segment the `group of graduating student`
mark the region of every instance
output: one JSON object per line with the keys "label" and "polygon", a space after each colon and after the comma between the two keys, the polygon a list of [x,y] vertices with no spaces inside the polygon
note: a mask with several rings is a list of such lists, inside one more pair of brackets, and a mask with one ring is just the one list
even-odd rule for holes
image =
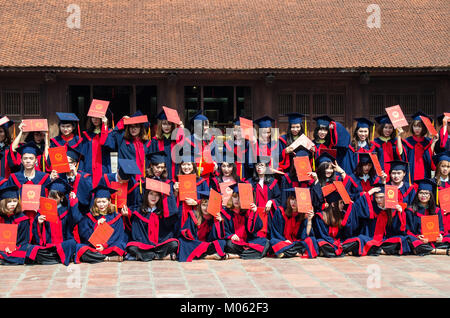
{"label": "group of graduating student", "polygon": [[[407,255],[448,254],[450,245],[450,217],[448,212],[440,208],[438,193],[450,186],[450,142],[448,136],[448,116],[438,117],[439,135],[430,138],[422,116],[432,119],[421,111],[414,115],[410,124],[411,136],[406,138],[402,128],[394,129],[388,115],[376,116],[377,125],[362,117],[356,119],[356,127],[352,135],[338,122],[327,116],[315,117],[316,125],[311,145],[293,143],[305,133],[305,116],[297,113],[286,114],[289,123],[286,134],[273,137],[274,120],[267,116],[254,120],[257,129],[254,138],[243,138],[239,118],[234,121],[233,135],[221,143],[209,133],[209,120],[199,111],[189,123],[202,126],[187,135],[182,122],[172,123],[163,111],[157,116],[156,133],[149,139],[149,122],[129,119],[142,117],[140,112],[123,118],[111,129],[106,117],[88,117],[87,131],[79,132],[77,115],[70,113],[57,113],[59,120],[59,135],[49,140],[47,132],[29,132],[24,139],[23,122],[18,125],[19,132],[14,139],[10,136],[11,120],[0,126],[1,175],[0,186],[0,223],[18,224],[16,248],[0,250],[0,263],[6,265],[20,264],[93,263],[108,261],[147,261],[165,259],[187,262],[202,258],[222,260],[235,257],[246,259],[299,257],[303,258],[378,255]],[[50,221],[38,210],[21,210],[21,190],[24,184],[42,185],[40,195],[57,201],[58,222]],[[49,148],[65,146],[71,172],[57,173],[48,157]],[[422,234],[422,217],[438,215],[439,231],[434,240]],[[195,175],[196,197],[179,198],[183,187],[183,175]],[[92,244],[90,238],[104,222],[113,229],[105,244]],[[300,211],[295,188],[309,188],[312,208]],[[312,168],[307,178],[299,178],[294,163],[297,157],[307,157]],[[397,186],[398,203],[392,208],[385,208],[385,185]],[[208,206],[212,191],[226,196],[218,213],[210,213]],[[118,207],[115,184],[126,185],[126,204]],[[239,184],[251,185],[253,199],[249,208],[241,208],[241,200],[248,199],[248,192],[243,193]],[[118,152],[118,170],[112,173],[110,152]],[[206,151],[213,162],[202,161]],[[375,169],[378,163],[382,170]]]}

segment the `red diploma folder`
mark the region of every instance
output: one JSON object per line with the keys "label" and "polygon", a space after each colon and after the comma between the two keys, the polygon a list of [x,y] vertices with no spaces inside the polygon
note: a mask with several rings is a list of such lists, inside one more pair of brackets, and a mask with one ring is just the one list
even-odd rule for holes
{"label": "red diploma folder", "polygon": [[24,125],[22,130],[24,131],[22,132],[47,132],[48,130],[48,124],[47,119],[24,119],[23,121]]}
{"label": "red diploma folder", "polygon": [[59,173],[63,173],[70,172],[70,168],[67,156],[67,152],[65,147],[63,146],[59,146],[61,147],[57,147],[49,148],[49,155],[52,169],[56,170]]}
{"label": "red diploma folder", "polygon": [[148,118],[147,115],[141,115],[143,116],[138,116],[134,117],[124,118],[124,125],[128,125],[137,124],[146,123],[148,122]]}
{"label": "red diploma folder", "polygon": [[446,212],[450,212],[450,187],[440,190],[438,190],[438,196],[439,204],[441,209]]}
{"label": "red diploma folder", "polygon": [[213,189],[211,189],[210,192],[210,194],[208,202],[207,212],[212,215],[215,216],[219,213],[221,208],[222,202],[222,196],[218,192]]}
{"label": "red diploma folder", "polygon": [[113,193],[111,196],[111,201],[115,204],[116,204],[119,209],[123,208],[127,203],[128,185],[128,183],[112,182],[111,183],[111,188],[117,190],[117,192]]}
{"label": "red diploma folder", "polygon": [[394,128],[395,129],[399,128],[400,127],[408,126],[408,122],[401,109],[400,105],[397,105],[385,108],[386,111],[391,121]]}
{"label": "red diploma folder", "polygon": [[398,190],[397,186],[391,185],[385,185],[385,208],[394,209],[398,203]]}
{"label": "red diploma folder", "polygon": [[22,202],[21,202],[23,211],[24,210],[38,210],[40,206],[40,201],[41,185],[27,184],[23,184],[22,189]]}
{"label": "red diploma folder", "polygon": [[294,157],[294,163],[297,174],[298,180],[301,181],[307,181],[311,180],[311,177],[307,175],[307,173],[312,172],[311,166],[310,164],[309,157],[305,156],[300,156],[302,157]]}
{"label": "red diploma folder", "polygon": [[421,218],[421,222],[422,234],[428,241],[433,242],[438,238],[440,234],[439,227],[439,222],[438,215],[430,215],[426,216],[422,216]]}
{"label": "red diploma folder", "polygon": [[190,174],[188,175],[178,175],[179,187],[179,199],[183,202],[186,198],[190,198],[196,200],[197,198],[197,194],[196,175],[194,174]]}
{"label": "red diploma folder", "polygon": [[57,210],[57,201],[49,198],[41,197],[40,198],[40,214],[46,216],[46,221],[54,223],[58,223],[59,221],[59,216]]}
{"label": "red diploma folder", "polygon": [[93,99],[88,112],[87,116],[92,117],[99,118],[103,118],[101,117],[105,116],[107,110],[110,102],[108,101]]}
{"label": "red diploma folder", "polygon": [[296,187],[295,190],[296,197],[298,210],[299,213],[306,213],[312,210],[313,210],[309,188],[300,188]]}
{"label": "red diploma folder", "polygon": [[89,239],[88,240],[94,247],[98,244],[105,245],[114,232],[114,229],[106,222],[104,222],[96,227],[96,228]]}
{"label": "red diploma folder", "polygon": [[251,209],[250,204],[254,203],[253,198],[253,191],[252,186],[251,184],[243,183],[238,183],[238,187],[240,204],[241,209]]}
{"label": "red diploma folder", "polygon": [[242,117],[240,117],[239,122],[240,122],[241,132],[242,136],[246,139],[248,140],[252,140],[254,135],[254,132],[253,121]]}
{"label": "red diploma folder", "polygon": [[420,116],[420,117],[424,123],[426,127],[427,128],[429,133],[434,136],[437,136],[438,134],[435,128],[429,119],[430,118],[428,118],[424,116]]}
{"label": "red diploma folder", "polygon": [[146,178],[146,189],[156,191],[162,193],[166,195],[170,195],[170,185],[166,183],[154,179],[148,178]]}
{"label": "red diploma folder", "polygon": [[177,111],[177,110],[164,106],[162,106],[168,121],[177,124],[179,124],[181,120]]}
{"label": "red diploma folder", "polygon": [[17,236],[18,224],[0,224],[0,251],[5,251],[7,246],[11,252],[12,251],[16,250],[16,244]]}

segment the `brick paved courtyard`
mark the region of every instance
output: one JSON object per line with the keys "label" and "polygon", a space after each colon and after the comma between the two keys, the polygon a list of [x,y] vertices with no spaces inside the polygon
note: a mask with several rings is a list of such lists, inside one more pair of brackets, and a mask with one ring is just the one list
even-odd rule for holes
{"label": "brick paved courtyard", "polygon": [[[317,258],[312,260],[304,259],[279,259],[267,258],[260,260],[247,260],[233,259],[225,261],[203,260],[186,263],[168,261],[108,263],[72,265],[68,267],[61,265],[37,266],[0,266],[0,297],[5,298],[15,297],[78,298],[113,297],[192,298],[216,297],[225,298],[295,298],[312,297],[316,298],[401,297],[442,297],[446,298],[450,296],[450,278],[449,257],[433,255],[428,257],[408,256],[399,257],[387,256],[357,258],[348,256],[336,259]],[[379,289],[375,276],[376,272],[380,272]]]}

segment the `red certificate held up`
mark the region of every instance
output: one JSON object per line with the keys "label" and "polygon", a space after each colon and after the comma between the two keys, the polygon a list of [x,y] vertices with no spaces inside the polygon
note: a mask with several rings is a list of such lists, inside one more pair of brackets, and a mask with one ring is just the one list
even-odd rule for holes
{"label": "red certificate held up", "polygon": [[395,209],[397,204],[398,204],[398,187],[393,185],[385,185],[385,208],[394,209]]}
{"label": "red certificate held up", "polygon": [[88,112],[87,116],[92,117],[99,118],[103,118],[101,117],[105,116],[107,110],[110,102],[108,101],[93,99]]}
{"label": "red certificate held up", "polygon": [[0,251],[5,251],[8,247],[11,252],[16,250],[16,244],[17,236],[18,224],[0,224]]}
{"label": "red certificate held up", "polygon": [[436,240],[440,235],[439,224],[439,220],[438,215],[429,215],[427,216],[423,216],[419,219],[421,220],[421,225],[422,235],[431,242],[435,242]]}
{"label": "red certificate held up", "polygon": [[305,135],[303,134],[297,138],[289,147],[292,147],[293,150],[297,149],[299,146],[303,146],[305,149],[310,150],[315,146],[314,143]]}
{"label": "red certificate held up", "polygon": [[238,183],[238,187],[240,204],[241,209],[249,209],[251,208],[250,204],[254,203],[253,198],[253,191],[252,186],[251,184],[243,183]]}
{"label": "red certificate held up", "polygon": [[245,118],[244,117],[240,117],[239,120],[241,129],[241,133],[244,138],[248,140],[252,140],[254,135],[254,132],[253,121]]}
{"label": "red certificate held up", "polygon": [[47,119],[25,119],[21,122],[24,124],[22,130],[24,132],[47,132],[48,130],[48,124]]}
{"label": "red certificate held up", "polygon": [[146,123],[148,122],[148,118],[147,115],[141,115],[143,116],[138,116],[134,117],[124,118],[124,125],[128,125],[137,124]]}
{"label": "red certificate held up", "polygon": [[222,205],[226,205],[228,202],[233,193],[233,190],[229,187],[234,184],[236,183],[232,181],[228,182],[223,182],[219,184],[222,197]]}
{"label": "red certificate held up", "polygon": [[177,124],[179,124],[181,120],[178,113],[176,109],[174,109],[164,106],[162,106],[163,109],[168,121]]}
{"label": "red certificate held up", "polygon": [[344,202],[344,204],[349,204],[351,203],[351,199],[342,181],[334,181],[333,183]]}
{"label": "red certificate held up", "polygon": [[120,209],[123,208],[126,204],[127,206],[128,183],[124,182],[125,183],[115,182],[111,182],[111,188],[116,190],[118,191],[112,194],[111,195],[111,201],[118,206],[116,207]]}
{"label": "red certificate held up", "polygon": [[213,189],[211,189],[210,192],[210,194],[208,202],[207,212],[212,215],[215,216],[219,213],[221,208],[222,202],[222,196],[218,192]]}
{"label": "red certificate held up", "polygon": [[389,107],[385,108],[385,109],[390,120],[391,121],[394,128],[395,129],[406,126],[408,126],[408,122],[401,109],[400,105],[397,105]]}
{"label": "red certificate held up", "polygon": [[447,188],[440,190],[438,190],[438,196],[439,204],[441,209],[446,212],[450,212],[450,187],[447,187]]}
{"label": "red certificate held up", "polygon": [[23,184],[22,189],[22,202],[21,202],[23,211],[24,210],[38,210],[40,206],[40,201],[41,185],[27,184]]}
{"label": "red certificate held up", "polygon": [[46,216],[46,221],[54,223],[58,223],[59,221],[59,216],[57,210],[57,201],[49,198],[41,197],[40,200],[40,214]]}
{"label": "red certificate held up", "polygon": [[311,177],[307,175],[310,172],[312,172],[311,166],[310,164],[309,157],[305,156],[300,156],[302,157],[294,157],[294,165],[296,170],[297,176],[299,181],[307,181],[311,180]]}
{"label": "red certificate held up", "polygon": [[148,178],[146,178],[146,189],[151,190],[162,193],[166,195],[170,195],[170,185],[166,183],[154,179]]}
{"label": "red certificate held up", "polygon": [[70,168],[67,156],[67,152],[65,147],[63,146],[59,146],[61,147],[57,147],[49,148],[48,150],[52,169],[57,171],[59,173],[63,173],[70,172]]}
{"label": "red certificate held up", "polygon": [[369,155],[374,166],[376,172],[378,176],[381,176],[383,172],[382,168],[381,167],[380,163],[378,159],[377,154],[373,153],[369,153]]}
{"label": "red certificate held up", "polygon": [[99,244],[101,245],[105,245],[114,232],[114,228],[111,227],[107,222],[103,222],[103,223],[97,226],[91,236],[88,240],[93,246],[95,246]]}
{"label": "red certificate held up", "polygon": [[428,118],[424,116],[420,116],[420,117],[425,125],[429,133],[434,136],[437,136],[438,134],[435,128],[429,119],[430,118]]}
{"label": "red certificate held up", "polygon": [[11,120],[6,116],[5,116],[1,118],[0,121],[0,126],[4,125],[4,124],[9,122]]}
{"label": "red certificate held up", "polygon": [[299,214],[300,213],[307,213],[312,210],[313,210],[310,192],[309,188],[300,188],[296,187],[295,190],[297,205]]}
{"label": "red certificate held up", "polygon": [[179,199],[182,201],[186,200],[186,198],[190,198],[196,200],[197,200],[197,194],[196,175],[194,174],[190,174],[188,175],[178,175],[179,189]]}

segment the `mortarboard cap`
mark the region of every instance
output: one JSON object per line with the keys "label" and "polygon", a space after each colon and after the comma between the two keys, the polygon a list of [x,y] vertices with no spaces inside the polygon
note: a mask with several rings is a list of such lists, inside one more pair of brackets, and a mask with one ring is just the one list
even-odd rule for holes
{"label": "mortarboard cap", "polygon": [[264,116],[260,118],[255,120],[255,124],[257,124],[259,128],[271,128],[275,120],[269,116]]}
{"label": "mortarboard cap", "polygon": [[34,141],[30,141],[30,142],[24,144],[17,149],[17,153],[18,151],[21,155],[22,156],[27,153],[29,154],[33,154],[36,156],[41,155],[42,153],[41,149],[36,145]]}
{"label": "mortarboard cap", "polygon": [[115,193],[117,190],[110,188],[107,187],[103,185],[99,184],[98,186],[90,191],[91,194],[94,194],[94,199],[97,198],[105,198],[109,199],[111,198],[111,194]]}
{"label": "mortarboard cap", "polygon": [[363,117],[359,118],[355,118],[354,120],[357,122],[356,129],[361,128],[369,128],[373,126],[374,124],[374,123],[366,118],[362,118]]}
{"label": "mortarboard cap", "polygon": [[18,198],[19,196],[19,190],[17,186],[16,185],[13,185],[9,186],[0,188],[0,200],[5,199],[14,198]]}

